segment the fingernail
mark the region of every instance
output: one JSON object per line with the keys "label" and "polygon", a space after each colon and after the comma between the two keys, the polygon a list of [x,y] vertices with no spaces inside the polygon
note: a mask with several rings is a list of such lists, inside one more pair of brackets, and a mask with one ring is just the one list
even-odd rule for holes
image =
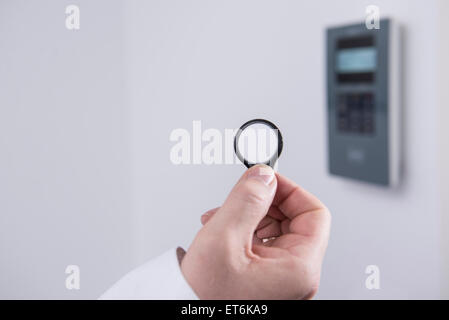
{"label": "fingernail", "polygon": [[273,181],[274,177],[274,172],[272,168],[268,166],[259,166],[258,164],[258,166],[251,168],[249,173],[248,174],[248,178],[251,179],[256,179],[260,180],[266,184],[267,185],[268,185]]}

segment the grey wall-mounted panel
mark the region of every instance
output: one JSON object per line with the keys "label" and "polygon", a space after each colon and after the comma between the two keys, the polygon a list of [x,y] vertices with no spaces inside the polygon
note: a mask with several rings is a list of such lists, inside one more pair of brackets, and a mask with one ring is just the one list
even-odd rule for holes
{"label": "grey wall-mounted panel", "polygon": [[364,23],[327,29],[327,83],[328,105],[328,142],[329,170],[331,174],[347,177],[371,183],[388,186],[397,185],[399,172],[400,136],[400,90],[399,79],[400,69],[399,56],[400,52],[399,33],[397,27],[388,19],[380,20],[380,29],[367,29]]}

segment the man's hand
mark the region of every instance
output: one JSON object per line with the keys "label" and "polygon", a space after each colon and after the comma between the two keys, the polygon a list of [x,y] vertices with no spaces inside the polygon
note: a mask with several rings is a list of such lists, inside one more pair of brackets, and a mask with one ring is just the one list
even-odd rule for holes
{"label": "man's hand", "polygon": [[222,207],[210,211],[202,216],[203,227],[198,233],[182,261],[181,268],[186,279],[200,299],[311,299],[315,294],[319,286],[321,267],[328,241],[331,220],[329,211],[318,199],[288,179],[274,172],[269,166],[257,165],[246,171],[231,192]]}

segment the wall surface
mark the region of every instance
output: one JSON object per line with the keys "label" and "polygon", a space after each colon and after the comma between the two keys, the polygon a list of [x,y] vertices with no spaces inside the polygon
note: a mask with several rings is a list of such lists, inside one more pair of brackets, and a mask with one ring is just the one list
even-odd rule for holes
{"label": "wall surface", "polygon": [[[333,212],[333,222],[331,240],[324,268],[319,298],[438,298],[440,278],[440,221],[436,161],[436,90],[437,6],[435,1],[376,1],[383,15],[396,18],[404,27],[404,82],[405,162],[403,183],[395,191],[328,176],[326,160],[326,135],[324,47],[324,34],[326,26],[364,20],[366,1],[175,1],[129,2],[126,8],[126,56],[129,87],[127,104],[132,108],[135,200],[137,219],[142,235],[139,262],[179,243],[187,246],[199,227],[199,217],[205,210],[220,205],[233,184],[244,170],[243,166],[215,165],[172,165],[169,160],[169,152],[174,143],[168,140],[172,129],[185,128],[192,133],[192,120],[201,120],[204,128],[236,128],[249,119],[263,117],[277,123],[286,139],[279,170],[319,196]],[[381,273],[381,290],[367,290],[365,286],[365,267],[373,264],[379,266]]]}
{"label": "wall surface", "polygon": [[[200,226],[199,217],[205,211],[221,204],[232,186],[244,171],[243,165],[173,165],[169,157],[173,143],[168,139],[173,129],[184,128],[192,133],[192,121],[201,120],[203,128],[237,128],[247,120],[258,117],[270,119],[281,128],[284,138],[284,149],[278,170],[319,196],[333,212],[331,239],[324,266],[319,298],[440,298],[444,267],[441,211],[444,183],[439,183],[438,140],[437,128],[439,80],[436,51],[440,40],[438,1],[402,0],[376,0],[382,15],[396,18],[404,28],[404,172],[402,184],[396,189],[386,189],[330,176],[327,172],[324,35],[325,27],[364,20],[366,6],[373,3],[354,0],[328,1],[245,0],[215,1],[200,0],[104,1],[31,1],[0,1],[0,298],[95,298],[126,271],[173,246],[187,247]],[[81,30],[69,31],[64,27],[65,6],[72,3],[81,6]],[[81,291],[65,290],[65,266],[76,263],[81,269]],[[381,290],[365,289],[365,267],[373,264],[381,268]]]}
{"label": "wall surface", "polygon": [[[124,70],[122,6],[120,2],[100,1],[75,1],[81,9],[81,30],[71,32],[65,28],[65,7],[74,1],[15,1],[0,1],[0,298],[97,298],[112,281],[131,268],[133,251],[132,214],[130,207],[130,163],[128,117],[124,104]],[[66,265],[79,265],[81,274],[80,290],[66,290]]]}
{"label": "wall surface", "polygon": [[439,23],[438,27],[439,43],[438,54],[439,89],[438,102],[439,110],[438,117],[439,121],[438,128],[438,158],[440,198],[441,208],[441,226],[440,228],[442,236],[441,242],[442,244],[442,257],[443,261],[441,265],[442,276],[441,283],[441,294],[445,299],[449,299],[449,272],[446,271],[449,269],[449,233],[446,231],[449,230],[449,197],[447,197],[449,186],[449,127],[446,120],[449,119],[449,94],[448,85],[449,61],[447,58],[449,55],[449,39],[448,35],[449,25],[449,20],[445,17],[449,11],[449,1],[439,0]]}

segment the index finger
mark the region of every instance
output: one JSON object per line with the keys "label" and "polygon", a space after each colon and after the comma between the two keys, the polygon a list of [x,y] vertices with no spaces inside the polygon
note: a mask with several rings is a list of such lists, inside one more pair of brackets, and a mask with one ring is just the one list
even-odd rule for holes
{"label": "index finger", "polygon": [[272,203],[275,205],[282,211],[285,216],[291,220],[300,214],[306,212],[325,208],[324,204],[316,197],[298,185],[294,182],[278,173],[276,173],[277,182],[278,182],[276,194]]}
{"label": "index finger", "polygon": [[273,202],[286,217],[291,220],[289,228],[291,233],[299,234],[305,236],[321,235],[324,231],[329,229],[330,221],[330,215],[328,210],[322,202],[315,196],[287,178],[276,172],[277,182],[277,191]]}

